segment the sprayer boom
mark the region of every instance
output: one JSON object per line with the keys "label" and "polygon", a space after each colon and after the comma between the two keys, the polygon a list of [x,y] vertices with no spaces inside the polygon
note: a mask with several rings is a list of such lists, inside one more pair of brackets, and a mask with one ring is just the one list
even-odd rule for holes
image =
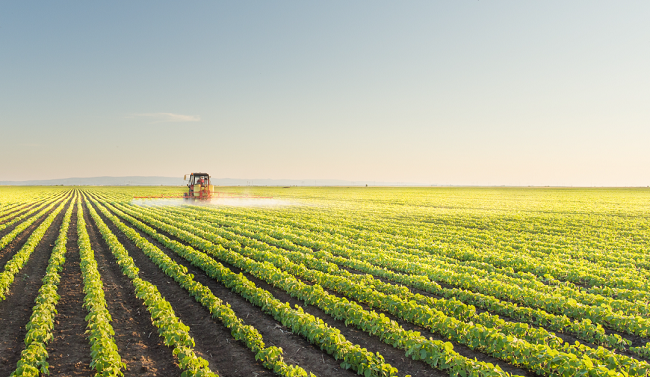
{"label": "sprayer boom", "polygon": [[188,181],[187,188],[188,186],[188,191],[181,195],[169,195],[147,196],[135,196],[134,199],[159,199],[182,198],[189,199],[208,200],[214,198],[272,198],[270,197],[264,197],[252,195],[247,195],[228,193],[223,192],[219,193],[214,191],[214,187],[210,181],[210,176],[206,173],[191,173],[188,180],[187,174],[184,176],[184,180]]}

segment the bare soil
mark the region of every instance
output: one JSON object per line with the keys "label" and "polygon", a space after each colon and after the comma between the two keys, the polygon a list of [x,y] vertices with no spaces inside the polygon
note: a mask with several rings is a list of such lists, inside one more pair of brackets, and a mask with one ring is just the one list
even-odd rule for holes
{"label": "bare soil", "polygon": [[[366,310],[373,310],[386,316],[407,330],[417,331],[422,333],[425,337],[452,343],[456,352],[468,358],[498,365],[505,371],[514,374],[525,376],[535,376],[535,374],[526,370],[516,367],[506,362],[472,349],[464,345],[443,338],[438,335],[400,319],[388,313],[375,308],[373,309],[364,304],[346,297],[349,301],[353,301],[360,305]],[[282,296],[284,300],[292,299],[287,293],[269,285],[254,277],[249,274],[245,274],[248,278],[271,292],[278,298]],[[403,370],[408,374],[416,375],[418,371],[406,370],[403,365],[395,361],[391,362],[390,360],[396,360],[396,357],[390,358],[381,351],[379,351],[386,359],[390,363],[401,371]],[[315,307],[309,306],[310,311],[306,309],[311,314],[316,315],[324,320],[327,315],[319,309]],[[344,322],[332,319],[332,325],[336,327],[340,328],[341,324],[345,326]],[[366,335],[380,342],[385,347],[391,347],[386,345],[377,337]],[[344,297],[343,295],[330,291],[328,292],[338,297]],[[297,277],[296,278],[306,284],[314,284]],[[355,332],[363,332],[355,330],[350,334],[359,337]],[[359,274],[359,272],[350,269],[346,269],[351,272]],[[430,296],[434,296],[426,292],[418,292]],[[383,281],[394,284],[395,283],[379,278]],[[431,367],[421,362],[425,367],[430,369]],[[404,361],[398,356],[399,361]],[[405,357],[403,352],[400,354]],[[237,268],[232,265],[231,268]],[[294,300],[300,303],[300,301],[293,299]],[[331,323],[326,321],[329,325]]]}
{"label": "bare soil", "polygon": [[93,220],[85,208],[84,212],[87,229],[104,287],[107,306],[112,318],[112,323],[115,333],[114,338],[122,360],[127,366],[124,376],[167,376],[180,375],[181,371],[175,362],[171,348],[165,346],[163,339],[159,336],[142,301],[136,297],[134,288],[129,278],[122,273],[120,268]]}
{"label": "bare soil", "polygon": [[[287,293],[268,284],[242,271],[238,268],[223,262],[218,261],[236,273],[242,273],[259,287],[267,290],[280,300],[288,303],[292,306],[297,305],[302,306],[306,312],[320,318],[330,326],[339,329],[348,340],[372,352],[379,352],[387,362],[398,369],[401,375],[424,376],[445,376],[449,374],[434,369],[422,361],[415,361],[407,357],[404,351],[395,348],[381,341],[379,337],[370,335],[351,326],[347,327],[343,321],[337,320],[316,307],[309,305],[304,306],[304,302],[292,297]],[[313,364],[308,360],[306,364],[302,362],[298,363],[305,369],[323,376],[338,376],[345,372],[350,373],[352,371],[345,371],[339,367],[319,373],[310,368]],[[140,234],[158,246],[177,262],[191,268],[189,263],[154,241],[149,237],[142,233]],[[476,357],[494,359],[479,352],[469,350],[472,354],[471,358]],[[187,243],[161,230],[157,231],[183,244]],[[320,353],[322,358],[332,358],[317,347],[311,346]],[[192,272],[197,277],[206,275],[200,270],[195,268]],[[510,367],[522,372],[521,374],[526,375],[524,371],[504,363]],[[261,331],[260,327],[255,326]]]}
{"label": "bare soil", "polygon": [[1,215],[0,216],[1,219],[0,224],[3,224],[9,221],[10,221],[17,216],[21,216],[24,212],[37,205],[36,203],[30,203],[30,204],[18,206],[19,207],[15,207]]}
{"label": "bare soil", "polygon": [[[255,360],[255,355],[242,343],[237,341],[231,336],[230,331],[217,320],[213,319],[209,311],[191,297],[189,293],[163,272],[109,220],[98,211],[100,215],[109,228],[129,252],[134,261],[140,270],[140,277],[155,285],[163,296],[170,302],[177,316],[182,322],[190,327],[190,334],[196,342],[195,351],[197,355],[209,361],[211,369],[221,376],[246,377],[251,376],[266,377],[275,376],[272,372],[264,368],[261,363]],[[227,299],[213,291],[217,297],[227,301]]]}
{"label": "bare soil", "polygon": [[[46,213],[27,228],[21,232],[8,244],[0,251],[0,268],[3,268],[6,263],[12,258],[14,254],[20,250],[27,241],[32,232],[40,225],[55,208],[53,208]],[[20,224],[27,219],[23,219],[23,220],[1,231],[0,232],[0,238],[1,238],[10,233]]]}
{"label": "bare soil", "polygon": [[[125,376],[180,376],[181,372],[170,348],[164,345],[142,301],[136,297],[130,280],[123,275],[94,221],[84,208],[88,232],[102,278],[108,309],[112,317],[116,344],[126,365]],[[140,276],[155,285],[161,293],[171,304],[180,320],[190,327],[190,332],[196,343],[196,354],[209,361],[211,369],[221,376],[244,377],[270,377],[276,374],[264,368],[247,347],[233,338],[228,330],[185,290],[163,272],[95,207],[99,215],[128,251],[140,270]],[[84,296],[77,239],[77,216],[75,210],[69,227],[66,260],[62,272],[53,339],[48,346],[50,374],[65,376],[89,376],[95,373],[90,368],[90,347],[85,333],[87,312],[83,307]],[[320,377],[335,376],[355,376],[354,371],[342,369],[338,361],[290,330],[239,295],[233,292],[143,232],[124,222],[178,263],[186,267],[196,280],[206,286],[218,297],[228,304],[245,323],[254,326],[263,336],[266,345],[282,347],[287,364],[296,364]],[[7,299],[0,303],[0,375],[9,375],[14,369],[24,347],[25,326],[29,319],[64,213],[64,209],[50,227],[23,270],[18,274]],[[336,319],[314,306],[305,304],[284,291],[262,281],[234,266],[218,261],[235,273],[241,273],[259,287],[268,291],[281,301],[300,306],[308,313],[320,318],[330,326],[339,329],[346,339],[384,357],[386,362],[397,368],[400,376],[448,376],[446,372],[437,370],[421,361],[413,361],[402,351],[384,343],[378,337],[370,335]],[[507,372],[528,377],[534,377],[533,373],[452,341],[455,351],[466,357],[498,365]],[[32,231],[46,219],[46,214],[23,232],[0,252],[0,267],[24,245]],[[419,331],[424,337],[448,341],[426,330],[401,320],[387,313],[382,313],[408,330]],[[621,334],[638,344],[648,340]],[[575,340],[571,335],[557,334],[567,341]],[[162,231],[158,231],[174,240],[189,244]],[[438,297],[416,289],[410,289],[415,293]],[[14,226],[0,232],[0,237],[12,230]],[[365,310],[372,310],[365,305],[359,303]],[[510,318],[503,318],[508,321],[518,322]],[[387,283],[396,283],[380,278]]]}
{"label": "bare soil", "polygon": [[[229,304],[238,316],[245,323],[253,326],[260,331],[267,346],[276,346],[282,348],[285,361],[289,364],[296,364],[320,376],[356,376],[354,372],[340,369],[340,362],[325,353],[302,337],[293,333],[270,315],[263,313],[260,308],[248,302],[241,296],[233,292],[220,283],[206,275],[204,271],[191,265],[188,261],[178,256],[166,247],[142,232],[138,233],[158,247],[176,262],[188,268],[189,273],[195,274],[195,280],[210,288],[213,294]],[[236,342],[231,336],[231,342]],[[253,353],[247,349],[247,353]]]}
{"label": "bare soil", "polygon": [[51,375],[72,376],[89,376],[93,374],[89,366],[91,362],[90,347],[88,340],[85,335],[86,325],[85,317],[87,312],[83,308],[84,295],[83,290],[83,282],[80,267],[80,257],[77,242],[77,216],[75,207],[72,214],[67,236],[65,263],[60,274],[61,278],[58,292],[60,299],[56,308],[58,313],[55,317],[55,325],[53,331],[53,339],[48,345],[47,349],[49,356],[48,360]]}
{"label": "bare soil", "polygon": [[[617,334],[626,339],[632,342],[632,346],[635,347],[643,346],[648,342],[650,342],[650,338],[644,338],[636,335],[624,333],[613,329],[606,324],[601,324],[604,329],[606,334]],[[544,326],[537,326],[555,334],[566,342],[572,344],[576,341],[579,341],[580,343],[595,349],[600,346],[578,339],[573,333],[561,333],[551,330]],[[419,293],[428,296],[438,298],[443,298],[440,296],[434,295],[428,292],[408,287],[413,293]],[[436,281],[441,287],[449,289],[460,288],[453,285],[440,281]],[[505,316],[499,316],[506,321],[516,323],[516,322],[529,323]],[[630,352],[618,352],[639,360],[644,360],[637,355]],[[509,300],[500,298],[501,301],[508,302],[518,305],[523,306],[519,303]],[[394,282],[376,276],[374,277],[388,283],[395,284]],[[489,312],[487,310],[476,308],[476,313]],[[389,270],[398,273],[402,273],[401,271],[395,270],[389,268]],[[358,273],[360,272],[350,269],[346,269],[353,273]],[[345,267],[339,266],[341,268]]]}
{"label": "bare soil", "polygon": [[[5,300],[0,302],[0,375],[7,376],[15,369],[21,353],[25,346],[24,339],[26,332],[26,326],[30,319],[35,299],[42,284],[42,279],[45,273],[54,243],[58,235],[65,211],[65,207],[54,220],[33,252],[23,269],[16,275]],[[38,225],[35,224],[20,235],[20,240],[15,240],[8,246],[12,256],[23,246],[32,230]],[[39,224],[44,220],[45,216],[37,222]]]}

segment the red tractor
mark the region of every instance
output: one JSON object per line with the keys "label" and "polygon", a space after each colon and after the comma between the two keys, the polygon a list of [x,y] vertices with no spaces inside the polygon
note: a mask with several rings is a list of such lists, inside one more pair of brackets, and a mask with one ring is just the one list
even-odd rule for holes
{"label": "red tractor", "polygon": [[[189,192],[184,194],[183,198],[200,199],[210,199],[214,194],[214,186],[210,184],[210,176],[206,173],[190,173],[188,185]],[[187,180],[187,175],[185,175],[183,180]]]}

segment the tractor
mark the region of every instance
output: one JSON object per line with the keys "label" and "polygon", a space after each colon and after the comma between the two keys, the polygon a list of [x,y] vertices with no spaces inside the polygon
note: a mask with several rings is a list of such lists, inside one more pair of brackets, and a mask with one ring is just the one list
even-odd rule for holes
{"label": "tractor", "polygon": [[[195,199],[210,199],[214,194],[214,186],[210,182],[210,176],[206,173],[190,173],[189,180],[187,186],[189,190],[183,196],[184,198]],[[186,174],[183,180],[188,180]]]}
{"label": "tractor", "polygon": [[133,199],[165,199],[180,198],[191,199],[208,200],[214,198],[226,198],[230,199],[235,198],[272,198],[272,197],[222,192],[221,193],[215,192],[214,187],[211,183],[209,174],[205,173],[191,173],[188,181],[188,175],[184,175],[184,180],[189,182],[187,183],[188,191],[180,195],[163,195],[165,194],[149,196],[134,196]]}

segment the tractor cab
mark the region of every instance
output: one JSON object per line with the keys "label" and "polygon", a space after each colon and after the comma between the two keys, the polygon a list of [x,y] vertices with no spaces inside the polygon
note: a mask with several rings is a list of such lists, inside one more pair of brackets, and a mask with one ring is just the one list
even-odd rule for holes
{"label": "tractor cab", "polygon": [[[214,193],[214,186],[210,182],[210,176],[206,173],[190,173],[189,180],[187,185],[188,189],[188,192],[184,194],[184,198],[203,199],[209,199]],[[183,180],[188,180],[186,174]]]}

